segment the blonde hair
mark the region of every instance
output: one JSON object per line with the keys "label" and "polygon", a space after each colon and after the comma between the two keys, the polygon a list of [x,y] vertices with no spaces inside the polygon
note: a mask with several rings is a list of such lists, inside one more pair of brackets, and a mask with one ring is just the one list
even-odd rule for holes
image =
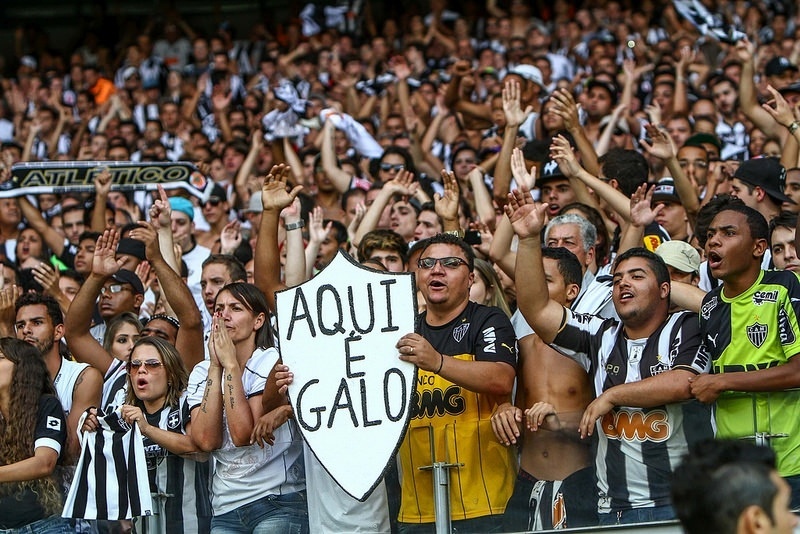
{"label": "blonde hair", "polygon": [[491,263],[480,258],[476,258],[474,264],[474,271],[483,281],[487,291],[487,305],[500,308],[509,318],[512,314],[509,306],[507,302],[499,279]]}

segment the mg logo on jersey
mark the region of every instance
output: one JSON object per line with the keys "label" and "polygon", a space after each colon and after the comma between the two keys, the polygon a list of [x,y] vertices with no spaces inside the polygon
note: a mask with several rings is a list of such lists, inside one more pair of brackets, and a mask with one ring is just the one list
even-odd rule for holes
{"label": "mg logo on jersey", "polygon": [[606,414],[601,421],[601,429],[609,439],[644,442],[645,441],[662,442],[668,439],[671,433],[667,413],[663,410],[653,410],[647,413],[640,411],[630,411],[623,408]]}
{"label": "mg logo on jersey", "polygon": [[747,326],[746,329],[747,336],[750,341],[756,348],[760,348],[766,340],[768,333],[768,326],[763,324],[758,323],[754,323],[754,324]]}
{"label": "mg logo on jersey", "polygon": [[456,342],[460,342],[464,337],[469,329],[471,323],[466,323],[458,326],[453,329],[453,337]]}

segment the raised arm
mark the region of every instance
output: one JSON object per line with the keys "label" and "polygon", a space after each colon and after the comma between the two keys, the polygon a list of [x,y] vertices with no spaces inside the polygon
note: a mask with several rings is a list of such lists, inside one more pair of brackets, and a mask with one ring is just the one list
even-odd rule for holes
{"label": "raised arm", "polygon": [[65,248],[65,240],[64,236],[58,233],[44,218],[40,210],[31,204],[27,197],[23,196],[19,198],[20,208],[25,219],[27,220],[31,227],[38,231],[43,237],[44,241],[56,256],[61,256]]}
{"label": "raised arm", "polygon": [[323,124],[322,134],[322,142],[320,152],[320,157],[323,170],[339,192],[344,193],[349,189],[352,181],[352,177],[338,166],[334,148],[334,140],[335,128],[332,120],[328,120]]}
{"label": "raised arm", "polygon": [[771,118],[773,117],[758,104],[757,91],[754,79],[755,73],[755,45],[745,38],[738,41],[735,46],[736,55],[742,63],[742,69],[738,91],[740,108],[745,115],[763,132],[769,137],[776,137],[783,140],[787,132]]}
{"label": "raised arm", "polygon": [[545,223],[545,215],[547,204],[536,205],[527,190],[514,190],[509,196],[509,201],[505,209],[515,233],[520,237],[516,260],[515,279],[527,281],[516,285],[518,306],[525,319],[544,342],[548,343],[552,341],[564,325],[566,311],[562,305],[550,299],[543,266],[541,236]]}
{"label": "raised arm", "polygon": [[131,231],[131,237],[144,242],[146,256],[158,279],[162,294],[180,322],[175,346],[187,368],[191,369],[198,363],[203,360],[204,355],[203,344],[203,326],[201,314],[190,291],[179,275],[166,261],[162,255],[157,234],[158,230],[158,218],[148,223],[140,222],[139,227]]}
{"label": "raised arm", "polygon": [[298,185],[288,192],[286,180],[289,169],[281,165],[273,167],[268,175],[264,178],[261,194],[263,210],[258,236],[254,253],[255,262],[254,271],[254,283],[265,295],[271,311],[276,312],[275,299],[275,292],[286,287],[280,280],[280,268],[278,246],[278,225],[281,211],[292,203],[302,187]]}
{"label": "raised arm", "polygon": [[504,206],[510,189],[511,171],[511,157],[513,150],[516,146],[516,141],[520,126],[532,110],[530,106],[522,111],[521,105],[520,84],[514,80],[509,80],[502,88],[502,101],[506,122],[500,154],[495,168],[493,194],[494,200],[500,206]]}
{"label": "raised arm", "polygon": [[95,201],[91,217],[91,230],[95,232],[103,232],[107,226],[106,211],[106,207],[111,186],[111,175],[108,169],[106,168],[96,176],[95,183]]}
{"label": "raised arm", "polygon": [[74,358],[79,362],[88,363],[104,375],[108,370],[114,359],[90,333],[92,314],[101,289],[106,280],[121,268],[122,260],[116,261],[115,256],[119,236],[116,229],[109,228],[98,238],[92,263],[92,270],[74,298],[66,316],[64,323],[67,345]]}

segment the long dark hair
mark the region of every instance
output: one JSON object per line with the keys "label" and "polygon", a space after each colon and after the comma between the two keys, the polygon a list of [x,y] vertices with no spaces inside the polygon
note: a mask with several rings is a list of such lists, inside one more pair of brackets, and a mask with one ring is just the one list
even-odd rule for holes
{"label": "long dark hair", "polygon": [[[46,395],[56,394],[40,351],[35,347],[23,341],[12,338],[0,338],[0,353],[14,364],[9,394],[9,413],[0,419],[0,465],[9,465],[34,457],[34,432],[36,428],[40,399]],[[38,495],[38,500],[49,516],[61,510],[61,492],[54,476],[50,475],[44,478],[23,482],[0,484],[0,497],[22,494],[24,489],[29,489]]]}
{"label": "long dark hair", "polygon": [[256,316],[262,312],[265,317],[264,323],[256,333],[256,347],[263,349],[275,346],[271,328],[269,310],[266,298],[264,295],[255,285],[244,282],[234,282],[223,287],[218,294],[227,291],[238,301],[242,304]]}

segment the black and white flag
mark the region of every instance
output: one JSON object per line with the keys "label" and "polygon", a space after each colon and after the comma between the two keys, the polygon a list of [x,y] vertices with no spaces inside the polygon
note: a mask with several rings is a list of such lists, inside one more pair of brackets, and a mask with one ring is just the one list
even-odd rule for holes
{"label": "black and white flag", "polygon": [[115,411],[106,416],[98,417],[100,428],[95,432],[84,432],[82,439],[82,448],[72,484],[67,495],[62,517],[73,518],[115,520],[131,519],[135,517],[152,515],[153,511],[147,468],[142,436],[137,425],[130,426],[120,416],[119,412]]}

